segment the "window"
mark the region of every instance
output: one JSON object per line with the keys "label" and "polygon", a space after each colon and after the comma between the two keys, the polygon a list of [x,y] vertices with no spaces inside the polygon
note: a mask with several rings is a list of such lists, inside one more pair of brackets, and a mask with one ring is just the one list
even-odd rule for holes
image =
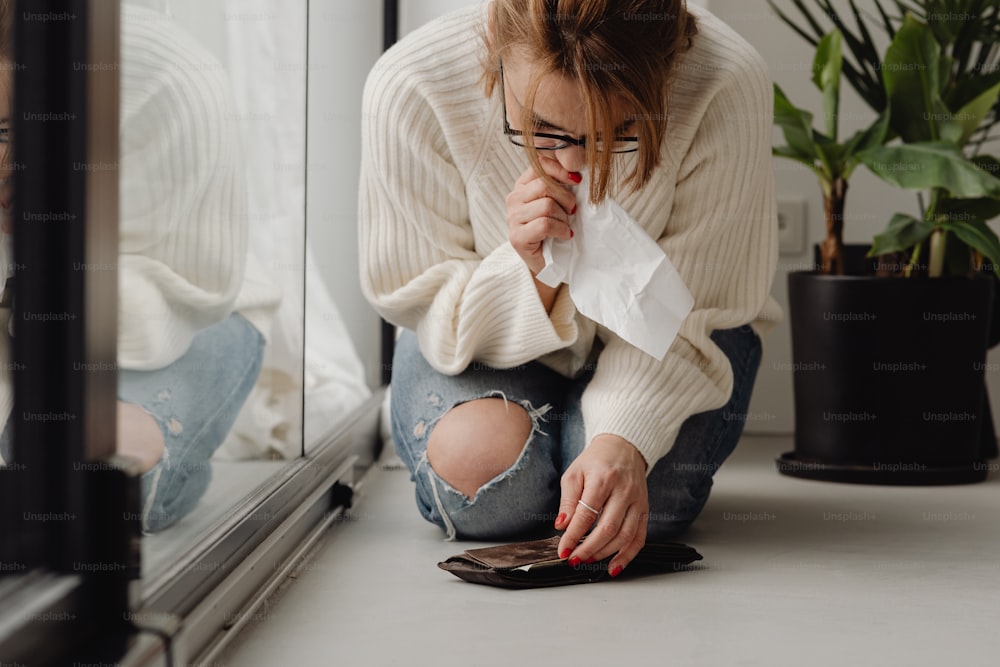
{"label": "window", "polygon": [[[14,248],[4,267],[14,274],[12,318],[15,326],[5,364],[14,384],[10,457],[0,471],[0,660],[30,665],[86,655],[85,644],[124,664],[175,664],[208,659],[342,510],[379,451],[381,323],[361,297],[357,276],[356,205],[361,86],[380,49],[384,9],[362,0],[341,3],[232,0],[137,0],[76,2],[65,12],[22,0],[13,14],[13,123]],[[164,443],[161,456],[140,437],[151,422]],[[207,445],[193,435],[214,428],[223,434]],[[129,405],[142,409],[127,423]]]}

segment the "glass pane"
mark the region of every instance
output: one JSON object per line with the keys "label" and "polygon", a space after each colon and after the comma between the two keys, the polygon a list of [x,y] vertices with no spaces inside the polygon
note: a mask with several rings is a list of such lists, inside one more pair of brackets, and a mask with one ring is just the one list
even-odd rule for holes
{"label": "glass pane", "polygon": [[121,14],[121,90],[119,386],[119,448],[146,462],[142,503],[144,577],[155,576],[222,522],[231,519],[234,506],[302,451],[302,390],[306,28],[305,4],[223,0],[125,0]]}
{"label": "glass pane", "polygon": [[307,448],[322,444],[348,412],[364,401],[379,383],[380,322],[361,293],[357,252],[357,223],[362,89],[369,69],[381,53],[382,3],[368,0],[339,0],[333,3],[321,0],[310,3],[309,24],[309,96],[306,306],[306,352],[305,443]]}

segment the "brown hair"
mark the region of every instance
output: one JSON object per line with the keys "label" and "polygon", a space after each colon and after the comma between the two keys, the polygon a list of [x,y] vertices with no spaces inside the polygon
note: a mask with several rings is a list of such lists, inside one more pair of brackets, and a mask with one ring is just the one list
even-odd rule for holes
{"label": "brown hair", "polygon": [[0,60],[7,61],[12,61],[14,56],[13,44],[11,40],[11,20],[12,22],[11,4],[9,0],[0,0]]}
{"label": "brown hair", "polygon": [[[636,166],[624,181],[634,192],[646,184],[660,161],[660,145],[666,131],[668,92],[678,54],[688,48],[697,32],[696,20],[687,10],[685,0],[492,0],[491,36],[483,32],[484,47],[483,82],[487,96],[491,95],[499,79],[499,57],[513,49],[524,49],[533,64],[533,75],[524,98],[523,130],[530,146],[533,132],[532,109],[539,82],[550,73],[579,82],[585,104],[585,120],[589,136],[613,136],[616,122],[612,109],[623,106],[632,110],[625,119],[635,121],[635,135],[639,138]],[[615,154],[596,152],[592,143],[586,144],[586,159],[591,171],[590,201],[597,203],[607,196]],[[537,151],[531,146],[527,150],[531,164],[546,180],[553,181],[541,168]]]}

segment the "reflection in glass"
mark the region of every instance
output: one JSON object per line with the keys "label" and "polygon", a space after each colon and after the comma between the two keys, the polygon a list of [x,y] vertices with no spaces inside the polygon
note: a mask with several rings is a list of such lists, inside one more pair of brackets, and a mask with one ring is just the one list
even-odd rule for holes
{"label": "reflection in glass", "polygon": [[[272,141],[263,133],[265,113],[245,106],[248,83],[239,54],[247,26],[229,16],[222,3],[201,3],[195,16],[193,3],[125,2],[121,14],[121,115],[119,311],[119,399],[139,410],[120,411],[118,447],[153,463],[142,477],[143,570],[147,577],[174,562],[212,528],[232,518],[233,507],[301,450],[302,375],[282,370],[301,368],[301,355],[295,360],[294,341],[302,340],[302,292],[277,279],[273,269],[290,257],[301,258],[304,229],[302,191],[263,204],[250,173],[262,167],[273,172],[272,157],[260,149]],[[281,130],[295,151],[304,152],[304,117],[292,118]],[[264,95],[279,97],[266,76],[252,82]],[[305,55],[301,40],[291,52]]]}
{"label": "reflection in glass", "polygon": [[121,149],[119,245],[119,449],[145,463],[142,479],[141,520],[144,531],[157,534],[191,514],[207,490],[214,471],[210,459],[226,438],[259,377],[270,318],[280,301],[280,294],[249,260],[249,229],[241,139],[231,119],[234,109],[230,82],[219,61],[166,15],[126,3],[121,19]]}
{"label": "reflection in glass", "polygon": [[[182,374],[192,382],[197,402],[220,401],[208,387],[227,380],[235,396],[246,388],[234,381],[252,353],[255,337],[239,319],[242,315],[266,340],[257,379],[243,398],[224,404],[223,411],[239,405],[227,433],[220,427],[214,437],[225,437],[207,460],[204,456],[213,446],[198,445],[196,460],[185,456],[177,475],[190,482],[190,493],[203,494],[187,515],[165,533],[148,536],[144,542],[144,568],[147,573],[163,570],[166,577],[177,554],[197,543],[211,527],[233,520],[237,503],[303,451],[303,430],[307,440],[330,430],[361,399],[347,400],[367,389],[360,361],[352,362],[353,346],[338,334],[332,301],[326,306],[323,290],[305,290],[306,139],[307,7],[305,0],[279,5],[271,0],[223,0],[207,3],[196,0],[132,0],[123,4],[123,100],[147,99],[151,80],[140,71],[156,62],[177,80],[192,80],[201,90],[200,100],[179,106],[177,115],[167,115],[160,105],[146,103],[127,116],[140,122],[169,120],[150,140],[135,142],[140,169],[149,158],[148,146],[186,144],[186,166],[205,157],[213,164],[211,170],[190,169],[180,174],[162,160],[157,172],[135,172],[127,158],[130,133],[123,107],[122,183],[142,202],[144,191],[168,190],[174,196],[177,185],[149,182],[169,174],[183,180],[206,176],[211,184],[232,183],[231,198],[216,200],[219,217],[195,225],[195,235],[203,235],[205,224],[235,230],[231,245],[214,252],[228,258],[241,242],[245,266],[235,256],[227,276],[230,314],[214,313],[217,320],[196,334],[205,339],[200,355]],[[326,317],[306,334],[304,306],[314,307],[319,299]],[[186,245],[187,269],[212,254],[199,243]],[[130,31],[156,42],[165,52],[151,60]],[[319,349],[327,365],[306,364],[303,358]],[[353,257],[356,248],[346,246],[335,250]],[[177,308],[191,306],[179,292]],[[123,235],[129,213],[123,205]],[[169,158],[170,152],[158,149],[153,154]],[[180,129],[188,119],[199,126]],[[194,188],[202,196],[210,190]],[[182,494],[174,502],[188,502]]]}
{"label": "reflection in glass", "polygon": [[[302,456],[304,442],[319,441],[369,394],[364,371],[330,290],[305,255],[306,171],[307,1],[278,5],[269,0],[126,0],[121,9],[121,63],[80,63],[87,67],[120,67],[121,95],[120,162],[77,165],[82,170],[118,170],[120,195],[119,256],[115,266],[79,266],[79,271],[117,270],[119,278],[118,359],[119,382],[118,449],[142,464],[143,577],[169,578],[179,558],[214,528],[233,519],[236,505],[294,458]],[[8,417],[11,409],[8,325],[10,310],[0,310],[0,440],[9,441]],[[7,210],[14,195],[9,176],[16,165],[2,143],[1,279],[13,273]],[[326,262],[355,261],[355,243],[316,249]],[[0,67],[0,115],[9,101],[11,67]],[[324,89],[336,92],[337,67],[328,63]],[[305,303],[315,312],[306,326]],[[321,172],[311,187],[323,188]],[[343,229],[354,229],[354,220],[344,220]],[[356,173],[356,162],[344,168]]]}

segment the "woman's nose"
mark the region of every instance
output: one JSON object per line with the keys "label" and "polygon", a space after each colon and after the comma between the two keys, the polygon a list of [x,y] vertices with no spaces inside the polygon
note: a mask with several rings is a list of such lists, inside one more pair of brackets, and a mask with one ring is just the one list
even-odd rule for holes
{"label": "woman's nose", "polygon": [[557,159],[563,167],[569,171],[578,172],[582,171],[586,165],[586,152],[584,147],[572,145],[567,146],[567,147],[553,151]]}

